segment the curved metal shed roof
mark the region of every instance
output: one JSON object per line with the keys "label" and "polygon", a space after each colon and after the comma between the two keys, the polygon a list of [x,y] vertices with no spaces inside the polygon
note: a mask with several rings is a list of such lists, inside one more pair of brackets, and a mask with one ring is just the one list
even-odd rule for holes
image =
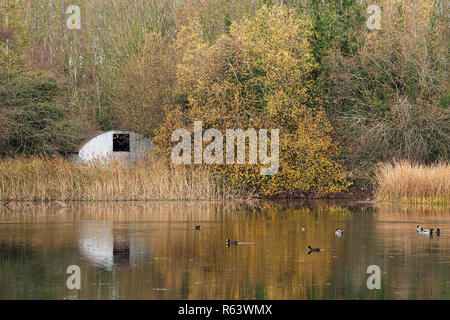
{"label": "curved metal shed roof", "polygon": [[[73,152],[74,153],[79,153],[82,148],[91,140],[96,137],[104,133],[109,132],[109,131],[95,130],[88,130],[81,133],[80,136],[81,141]],[[109,130],[111,131],[115,131],[113,130]]]}

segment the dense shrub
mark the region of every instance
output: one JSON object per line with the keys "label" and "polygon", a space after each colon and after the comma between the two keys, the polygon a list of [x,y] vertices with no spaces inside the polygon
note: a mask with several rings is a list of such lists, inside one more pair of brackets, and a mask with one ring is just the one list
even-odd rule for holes
{"label": "dense shrub", "polygon": [[66,109],[63,105],[64,92],[57,83],[54,77],[45,72],[33,71],[32,64],[33,58],[30,54],[29,47],[29,38],[25,21],[24,8],[13,2],[0,4],[0,151],[0,155],[11,155],[22,154],[26,155],[39,154],[67,153],[72,151],[78,138],[75,122],[69,119]]}
{"label": "dense shrub", "polygon": [[72,151],[78,139],[76,127],[73,122],[66,118],[66,111],[59,101],[61,90],[54,79],[44,74],[29,74],[16,77],[12,83],[0,82],[0,96],[5,105],[3,110],[4,116],[2,123],[3,129],[1,133],[0,152],[5,155],[20,154],[28,155],[37,154],[47,154],[60,153],[65,154]]}
{"label": "dense shrub", "polygon": [[205,128],[215,128],[224,132],[228,128],[280,129],[280,171],[272,177],[260,175],[259,165],[245,165],[221,166],[217,169],[236,183],[241,183],[266,195],[324,193],[340,191],[347,186],[343,169],[333,158],[339,150],[329,135],[333,132],[323,108],[312,106],[312,73],[317,67],[310,47],[311,25],[308,17],[279,6],[262,6],[255,14],[231,25],[229,35],[224,35],[211,45],[203,39],[199,25],[193,24],[182,29],[178,34],[176,46],[182,49],[182,56],[177,71],[175,94],[179,103],[162,127],[156,140],[163,149],[171,149],[170,133],[182,123],[189,127],[192,123],[183,119],[202,120]]}
{"label": "dense shrub", "polygon": [[396,159],[407,159],[414,162],[433,163],[440,159],[448,160],[450,153],[450,110],[446,102],[448,98],[448,35],[445,31],[446,20],[437,0],[397,1],[382,2],[382,28],[367,33],[360,43],[360,47],[355,54],[346,56],[337,50],[330,52],[323,66],[328,70],[332,103],[331,117],[339,137],[346,147],[344,155],[347,167],[361,177],[369,177],[376,163]]}

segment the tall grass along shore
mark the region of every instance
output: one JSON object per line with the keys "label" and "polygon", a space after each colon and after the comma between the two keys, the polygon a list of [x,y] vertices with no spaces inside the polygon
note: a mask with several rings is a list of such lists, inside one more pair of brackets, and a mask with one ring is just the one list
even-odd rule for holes
{"label": "tall grass along shore", "polygon": [[[219,180],[207,169],[199,167],[172,166],[159,157],[150,157],[129,166],[117,161],[110,161],[106,164],[98,163],[77,163],[62,157],[45,158],[41,157],[0,158],[0,201],[124,201],[147,200],[208,200],[231,199],[248,199],[256,197],[251,191],[237,188],[224,180]],[[450,167],[448,163],[442,163],[431,166],[418,165],[403,161],[392,164],[381,164],[376,172],[376,200],[381,201],[419,203],[431,203],[448,204],[450,197]]]}
{"label": "tall grass along shore", "polygon": [[138,162],[133,166],[128,166],[118,162],[111,161],[106,165],[100,163],[82,164],[77,164],[61,157],[49,158],[32,157],[34,158],[8,158],[0,160],[0,200],[5,201],[120,201],[147,200],[215,200],[227,198],[244,198],[249,197],[248,193],[243,193],[215,180],[212,175],[201,168],[170,167],[161,159],[148,159]]}
{"label": "tall grass along shore", "polygon": [[393,164],[382,164],[378,169],[376,176],[377,191],[376,192],[377,200],[382,201],[404,202],[417,203],[438,203],[445,204],[449,203],[450,195],[450,167],[448,163],[441,163],[430,166],[415,164],[405,161],[401,161]]}

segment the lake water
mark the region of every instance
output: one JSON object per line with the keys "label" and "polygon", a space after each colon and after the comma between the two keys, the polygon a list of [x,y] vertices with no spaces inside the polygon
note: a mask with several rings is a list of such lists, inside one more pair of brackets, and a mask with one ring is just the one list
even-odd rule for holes
{"label": "lake water", "polygon": [[[63,207],[57,204],[45,207],[22,204],[9,204],[10,209],[0,206],[0,299],[450,299],[450,210],[446,207],[400,207],[385,205],[321,203],[237,202],[130,202],[126,203],[84,203]],[[81,290],[68,290],[66,283],[69,276],[66,271],[69,265],[79,266],[81,273]],[[379,266],[381,289],[367,289],[367,268],[370,264]],[[439,227],[442,233],[440,237],[417,234],[415,228],[417,224],[427,227]],[[227,247],[224,239],[228,237],[245,243]],[[308,254],[307,245],[326,250]],[[344,235],[338,239],[333,231],[337,228],[344,229]],[[200,230],[195,230],[195,225],[202,225]]]}

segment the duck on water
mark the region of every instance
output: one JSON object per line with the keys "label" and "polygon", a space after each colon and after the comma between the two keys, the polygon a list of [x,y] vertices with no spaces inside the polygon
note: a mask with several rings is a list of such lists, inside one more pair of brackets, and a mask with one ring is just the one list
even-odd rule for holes
{"label": "duck on water", "polygon": [[227,237],[226,242],[227,246],[233,245],[237,245],[238,243],[238,241],[232,241],[228,238]]}
{"label": "duck on water", "polygon": [[308,254],[311,254],[313,252],[318,252],[323,251],[319,248],[312,248],[312,247],[308,245],[307,247],[309,250]]}
{"label": "duck on water", "polygon": [[439,228],[435,229],[431,228],[430,229],[422,228],[424,227],[418,225],[416,228],[416,231],[421,234],[428,235],[432,235],[433,233],[433,232],[438,236],[440,236],[440,230]]}

